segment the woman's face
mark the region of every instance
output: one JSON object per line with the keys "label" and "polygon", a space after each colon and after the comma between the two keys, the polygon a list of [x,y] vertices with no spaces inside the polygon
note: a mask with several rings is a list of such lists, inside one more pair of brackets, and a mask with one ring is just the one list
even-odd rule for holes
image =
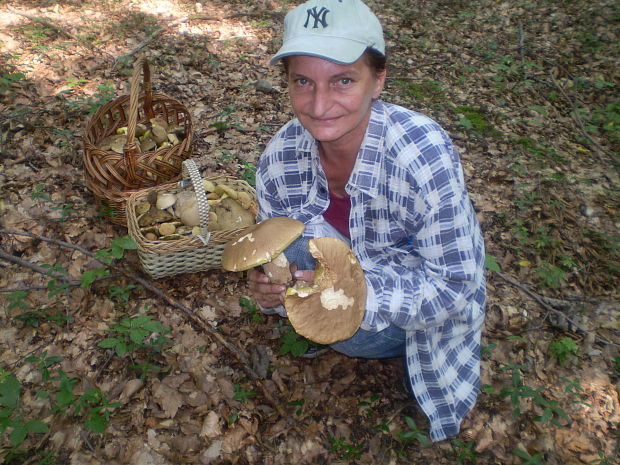
{"label": "woman's face", "polygon": [[297,55],[289,58],[288,68],[289,92],[293,109],[301,123],[320,143],[341,143],[361,144],[369,120],[372,98],[378,98],[385,80],[385,72],[378,74],[368,65],[364,56],[351,65],[341,65],[321,58],[302,55]]}

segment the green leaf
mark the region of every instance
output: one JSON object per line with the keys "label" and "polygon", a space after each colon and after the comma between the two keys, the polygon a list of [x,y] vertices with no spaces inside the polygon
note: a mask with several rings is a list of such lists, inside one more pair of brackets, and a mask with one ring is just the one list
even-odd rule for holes
{"label": "green leaf", "polygon": [[106,349],[113,348],[120,342],[117,338],[106,338],[98,343],[98,347]]}
{"label": "green leaf", "polygon": [[501,272],[501,268],[500,267],[493,256],[489,254],[485,254],[485,267],[491,271],[500,272]]}
{"label": "green leaf", "polygon": [[102,416],[96,413],[94,413],[84,424],[85,428],[95,433],[99,434],[104,432],[108,424],[108,420]]}
{"label": "green leaf", "polygon": [[75,395],[71,391],[65,390],[61,390],[56,393],[56,399],[57,409],[61,410],[70,405],[74,402]]}
{"label": "green leaf", "polygon": [[3,380],[0,384],[0,405],[13,409],[17,407],[18,402],[20,394],[21,386],[20,382],[12,374]]}
{"label": "green leaf", "polygon": [[28,432],[24,424],[19,424],[17,425],[13,425],[13,429],[9,435],[9,439],[13,447],[17,447],[22,444],[26,437]]}
{"label": "green leaf", "polygon": [[81,277],[81,281],[80,288],[84,289],[90,286],[98,277],[105,276],[109,275],[109,270],[103,267],[84,272]]}
{"label": "green leaf", "polygon": [[48,425],[41,421],[37,420],[30,420],[32,421],[28,421],[25,425],[26,430],[30,433],[46,433],[50,430],[49,429]]}

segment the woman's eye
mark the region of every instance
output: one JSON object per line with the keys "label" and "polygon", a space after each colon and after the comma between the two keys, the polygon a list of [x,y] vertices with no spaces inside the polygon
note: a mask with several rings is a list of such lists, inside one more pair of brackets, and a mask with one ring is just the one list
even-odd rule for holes
{"label": "woman's eye", "polygon": [[308,80],[303,78],[301,78],[296,80],[296,83],[301,86],[304,86],[308,84]]}

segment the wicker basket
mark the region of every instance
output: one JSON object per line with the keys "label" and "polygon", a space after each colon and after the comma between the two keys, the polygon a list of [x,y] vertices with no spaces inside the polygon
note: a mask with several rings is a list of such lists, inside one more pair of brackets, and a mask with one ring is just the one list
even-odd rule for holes
{"label": "wicker basket", "polygon": [[[141,190],[132,194],[127,201],[127,224],[129,232],[138,245],[138,255],[142,265],[147,274],[154,278],[159,278],[187,272],[194,272],[217,268],[221,266],[221,258],[225,245],[231,240],[244,233],[248,228],[234,229],[209,232],[208,227],[209,206],[205,193],[201,177],[195,162],[191,159],[183,162],[184,181],[157,186]],[[150,240],[145,237],[139,226],[135,208],[139,201],[154,193],[164,192],[177,193],[187,189],[192,185],[197,197],[202,234],[174,240]],[[226,175],[205,178],[218,183],[224,183],[238,191],[242,190],[250,194],[256,202],[256,192],[247,182]]]}
{"label": "wicker basket", "polygon": [[[113,214],[111,222],[126,226],[126,201],[133,192],[142,188],[154,186],[181,178],[182,161],[191,157],[192,137],[192,120],[188,109],[179,102],[163,94],[152,91],[149,65],[144,57],[140,57],[136,62],[130,82],[131,87],[129,96],[122,96],[100,107],[88,122],[84,137],[84,163],[86,183],[100,205],[106,205],[111,208]],[[135,138],[136,124],[147,123],[153,118],[159,118],[184,129],[184,137],[179,144],[141,153]],[[127,140],[123,154],[97,148],[105,137],[116,134],[118,129],[127,126]],[[143,89],[140,93],[140,78],[143,73]]]}

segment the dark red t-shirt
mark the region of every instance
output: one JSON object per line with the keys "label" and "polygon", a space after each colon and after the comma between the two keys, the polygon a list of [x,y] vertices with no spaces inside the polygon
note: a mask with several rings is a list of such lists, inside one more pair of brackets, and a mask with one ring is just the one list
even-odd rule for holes
{"label": "dark red t-shirt", "polygon": [[346,237],[350,239],[349,225],[350,205],[350,199],[348,196],[343,198],[335,196],[330,191],[330,203],[323,215],[326,221],[342,234]]}

